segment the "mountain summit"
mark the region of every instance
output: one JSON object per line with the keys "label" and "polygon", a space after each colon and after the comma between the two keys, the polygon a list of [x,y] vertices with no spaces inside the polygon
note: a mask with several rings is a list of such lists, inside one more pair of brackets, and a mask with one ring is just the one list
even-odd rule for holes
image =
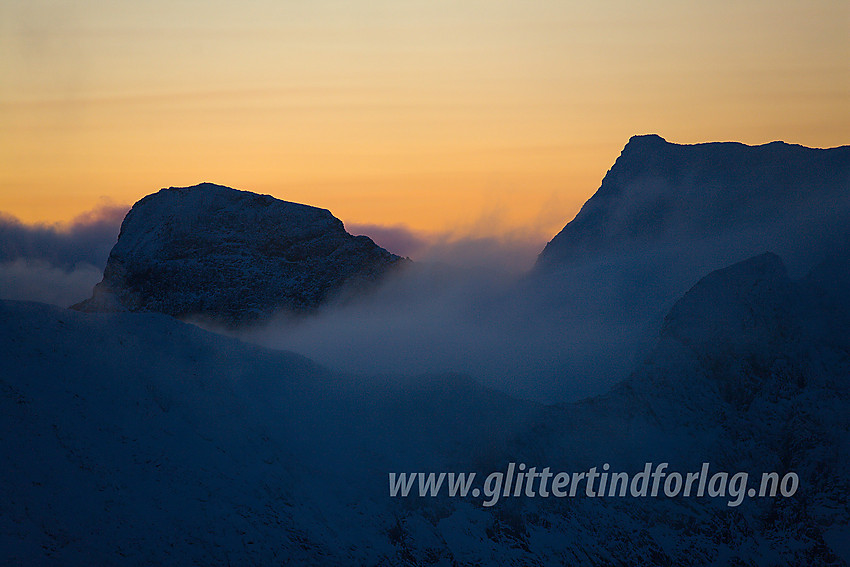
{"label": "mountain summit", "polygon": [[204,316],[230,324],[253,320],[280,310],[296,313],[313,310],[343,290],[373,283],[405,260],[379,247],[368,237],[351,235],[345,231],[343,223],[326,210],[209,183],[190,187],[171,187],[145,197],[135,204],[124,219],[118,239],[110,254],[102,281],[94,288],[93,297],[73,307],[85,311],[146,311],[163,313],[177,317]]}
{"label": "mountain summit", "polygon": [[631,138],[593,196],[585,204],[577,215],[545,248],[539,257],[538,268],[555,269],[565,263],[606,253],[626,253],[650,247],[702,247],[713,242],[724,249],[745,248],[724,261],[735,261],[769,249],[794,259],[803,249],[808,256],[810,244],[822,245],[824,234],[842,243],[848,237],[846,220],[850,206],[850,145],[828,149],[816,149],[780,142],[754,146],[731,142],[722,142],[685,145],[670,143],[657,135],[644,135]]}

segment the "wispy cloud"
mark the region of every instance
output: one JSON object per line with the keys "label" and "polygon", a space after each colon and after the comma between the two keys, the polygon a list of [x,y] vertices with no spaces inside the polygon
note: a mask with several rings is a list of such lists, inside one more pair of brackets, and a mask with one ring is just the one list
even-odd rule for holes
{"label": "wispy cloud", "polygon": [[527,271],[532,265],[548,239],[542,235],[518,230],[508,231],[499,236],[485,236],[473,234],[473,230],[454,232],[431,232],[417,231],[403,225],[352,224],[345,225],[351,234],[369,236],[375,243],[393,253],[410,258],[417,262],[435,263],[516,274]]}
{"label": "wispy cloud", "polygon": [[364,224],[346,223],[346,230],[354,235],[365,235],[370,237],[375,243],[393,253],[405,257],[412,257],[428,246],[428,239],[426,235],[417,232],[403,225],[388,226],[375,224]]}

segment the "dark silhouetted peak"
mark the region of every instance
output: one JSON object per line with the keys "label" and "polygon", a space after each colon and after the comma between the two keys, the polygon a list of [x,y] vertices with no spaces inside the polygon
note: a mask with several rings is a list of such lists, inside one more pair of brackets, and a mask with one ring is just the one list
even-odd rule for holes
{"label": "dark silhouetted peak", "polygon": [[74,308],[91,311],[113,310],[152,311],[179,317],[200,315],[231,323],[254,319],[282,310],[301,312],[313,310],[342,290],[375,281],[403,259],[379,247],[367,237],[355,237],[346,232],[342,222],[326,210],[209,183],[188,187],[163,189],[138,201],[124,219],[118,241],[110,253],[102,282],[96,286],[93,297]]}
{"label": "dark silhouetted peak", "polygon": [[686,145],[672,144],[655,134],[631,138],[593,196],[587,201],[578,214],[544,249],[538,260],[538,268],[551,268],[604,252],[620,252],[648,246],[680,245],[683,241],[728,237],[735,231],[753,231],[758,242],[744,254],[756,254],[759,250],[772,249],[785,254],[788,247],[776,242],[802,227],[808,234],[806,222],[820,230],[848,225],[844,221],[829,216],[850,209],[850,146],[828,149],[813,149],[777,141],[755,147],[733,142]]}
{"label": "dark silhouetted peak", "polygon": [[659,148],[669,144],[664,138],[657,134],[632,135],[623,151],[640,151],[648,149]]}

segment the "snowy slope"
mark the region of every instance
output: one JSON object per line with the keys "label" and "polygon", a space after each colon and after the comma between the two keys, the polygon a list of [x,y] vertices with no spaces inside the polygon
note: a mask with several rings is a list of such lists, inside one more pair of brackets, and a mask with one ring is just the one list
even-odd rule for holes
{"label": "snowy slope", "polygon": [[302,357],[250,346],[156,314],[85,314],[32,303],[4,302],[0,304],[0,404],[0,456],[0,547],[5,563],[28,565],[43,562],[66,565],[119,564],[375,564],[399,552],[386,534],[397,522],[386,493],[388,470],[443,470],[491,434],[506,430],[526,419],[536,406],[517,402],[458,377],[425,377],[410,385],[379,377],[364,385],[360,379],[334,376]]}
{"label": "snowy slope", "polygon": [[[547,425],[549,451],[564,451],[566,438],[571,440],[563,459],[593,464],[606,457],[637,466],[644,460],[669,461],[673,469],[693,471],[707,460],[715,471],[746,471],[755,476],[769,471],[798,473],[801,490],[790,499],[746,499],[738,508],[726,508],[699,500],[672,499],[647,507],[624,501],[613,502],[621,514],[657,529],[658,562],[709,564],[846,564],[850,559],[842,542],[850,526],[850,509],[844,496],[850,487],[850,413],[850,335],[836,336],[824,330],[847,325],[847,279],[825,279],[815,274],[847,272],[847,256],[824,263],[803,280],[790,280],[779,257],[766,253],[703,277],[668,313],[656,347],[630,378],[607,394],[572,406],[570,414]],[[661,536],[662,526],[673,531]]]}
{"label": "snowy slope", "polygon": [[[87,314],[28,303],[0,302],[0,456],[0,548],[10,564],[222,564],[387,565],[719,564],[734,565],[847,564],[847,554],[850,427],[850,337],[833,333],[848,326],[847,257],[825,262],[804,279],[790,279],[780,259],[768,253],[703,277],[669,312],[654,351],[629,379],[607,394],[574,404],[547,406],[518,401],[453,375],[407,379],[335,375],[301,357],[248,345],[154,314]],[[731,508],[725,498],[507,498],[487,509],[475,498],[388,498],[388,472],[499,471],[511,462],[576,472],[609,462],[613,470],[638,472],[646,461],[670,463],[672,470],[692,471],[709,461],[713,470],[798,472],[801,490],[792,498],[747,499]]]}

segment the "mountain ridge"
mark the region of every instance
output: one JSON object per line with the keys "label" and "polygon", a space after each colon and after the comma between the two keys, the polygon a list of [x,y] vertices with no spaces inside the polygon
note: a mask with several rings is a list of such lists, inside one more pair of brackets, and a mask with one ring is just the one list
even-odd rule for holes
{"label": "mountain ridge", "polygon": [[833,206],[850,207],[850,146],[821,149],[780,142],[751,146],[736,142],[711,142],[696,144],[673,144],[656,134],[632,137],[603,179],[599,188],[578,213],[546,246],[538,258],[537,269],[548,269],[591,253],[610,252],[641,243],[651,244],[665,238],[700,238],[710,233],[757,223],[767,216],[788,225],[784,209],[817,205],[819,199],[831,200]]}

